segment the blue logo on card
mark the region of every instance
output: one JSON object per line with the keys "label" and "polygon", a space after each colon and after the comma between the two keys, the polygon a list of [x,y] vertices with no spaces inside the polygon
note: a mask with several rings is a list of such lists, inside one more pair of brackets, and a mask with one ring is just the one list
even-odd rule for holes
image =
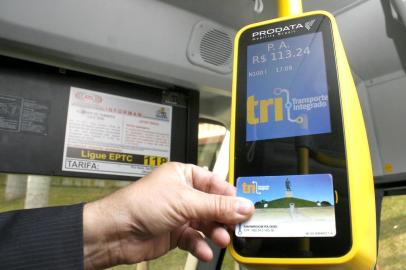
{"label": "blue logo on card", "polygon": [[334,205],[333,183],[331,174],[312,174],[310,175],[293,175],[271,176],[262,176],[240,177],[237,180],[237,196],[240,196],[250,200],[255,204],[267,201],[271,203],[283,199],[295,199],[305,200],[308,202],[315,202],[312,204],[316,207],[319,202],[324,202],[329,205]]}

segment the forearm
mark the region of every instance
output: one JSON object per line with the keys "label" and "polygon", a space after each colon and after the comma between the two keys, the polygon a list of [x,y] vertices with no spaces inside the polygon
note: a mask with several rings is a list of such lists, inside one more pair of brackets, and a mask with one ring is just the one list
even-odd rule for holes
{"label": "forearm", "polygon": [[82,234],[83,230],[82,219],[82,211],[83,205],[74,205],[37,209],[23,210],[4,213],[0,214],[0,264],[2,269],[56,269],[83,269],[83,255]]}

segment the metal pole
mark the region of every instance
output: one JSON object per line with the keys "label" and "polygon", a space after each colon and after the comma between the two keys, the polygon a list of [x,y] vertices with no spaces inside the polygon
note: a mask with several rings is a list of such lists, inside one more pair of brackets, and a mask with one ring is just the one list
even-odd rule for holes
{"label": "metal pole", "polygon": [[[298,15],[303,12],[302,4],[302,0],[278,0],[278,17],[284,17]],[[297,149],[298,153],[298,162],[299,160],[298,169],[300,174],[309,174],[309,150],[305,147],[300,147]],[[308,238],[305,238],[300,241],[300,248],[305,252],[310,251],[310,242]]]}
{"label": "metal pole", "polygon": [[148,262],[144,261],[145,262],[141,262],[137,264],[136,265],[136,270],[148,270],[149,268]]}
{"label": "metal pole", "polygon": [[297,15],[301,14],[303,11],[302,4],[302,0],[278,0],[278,17],[283,17]]}
{"label": "metal pole", "polygon": [[25,175],[17,175],[9,174],[8,173],[7,178],[5,193],[5,200],[8,201],[14,200],[16,199],[23,198],[26,194],[27,180],[27,176]]}
{"label": "metal pole", "polygon": [[298,153],[298,158],[299,162],[298,166],[298,170],[300,174],[309,174],[309,149],[305,147],[300,147],[297,149]]}
{"label": "metal pole", "polygon": [[51,178],[47,176],[39,176],[29,175],[27,182],[27,187],[25,203],[25,209],[44,207],[48,205],[48,198],[49,194],[50,182]]}

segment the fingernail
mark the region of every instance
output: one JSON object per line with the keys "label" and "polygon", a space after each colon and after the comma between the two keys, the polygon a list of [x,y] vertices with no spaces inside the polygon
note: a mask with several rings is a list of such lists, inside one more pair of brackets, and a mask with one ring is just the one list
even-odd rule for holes
{"label": "fingernail", "polygon": [[248,215],[248,214],[252,213],[253,205],[253,204],[250,200],[243,198],[238,198],[238,200],[236,204],[236,209],[237,213],[244,215]]}

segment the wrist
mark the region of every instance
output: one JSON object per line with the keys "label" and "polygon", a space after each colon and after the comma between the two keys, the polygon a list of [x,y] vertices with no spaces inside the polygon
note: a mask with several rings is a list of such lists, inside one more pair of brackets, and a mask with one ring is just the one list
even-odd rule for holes
{"label": "wrist", "polygon": [[109,265],[107,253],[108,252],[107,245],[106,236],[103,231],[103,221],[99,219],[101,215],[99,201],[84,204],[83,215],[83,241],[84,263],[84,269],[100,269]]}
{"label": "wrist", "polygon": [[[115,196],[110,196],[103,199],[85,204],[83,212],[83,228],[84,266],[85,270],[103,269],[121,264],[136,263],[144,260],[140,256],[143,250],[137,250],[142,246],[140,241],[135,238],[133,233],[129,215],[125,212],[123,208],[115,204]],[[132,254],[127,254],[126,249],[131,246]]]}
{"label": "wrist", "polygon": [[110,203],[105,203],[106,198],[104,199],[85,204],[83,212],[83,220],[84,264],[86,270],[103,269],[124,263],[122,251],[121,247],[123,234],[120,230],[122,230],[124,226],[116,220],[116,215],[120,213],[119,209],[115,209],[114,204]]}

